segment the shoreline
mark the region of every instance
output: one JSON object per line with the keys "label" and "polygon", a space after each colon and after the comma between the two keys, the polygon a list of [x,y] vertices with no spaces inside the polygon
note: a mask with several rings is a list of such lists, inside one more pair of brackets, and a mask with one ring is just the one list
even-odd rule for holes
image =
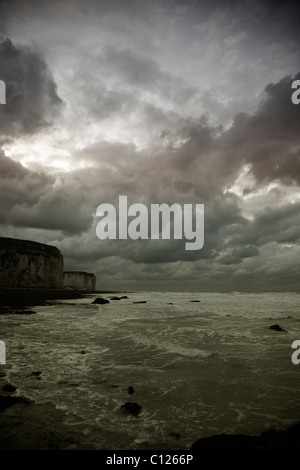
{"label": "shoreline", "polygon": [[69,299],[81,298],[83,296],[89,293],[94,293],[92,292],[75,290],[61,289],[41,289],[19,288],[14,289],[8,288],[0,288],[0,305],[1,309],[10,308],[20,308],[32,306],[37,305],[44,305],[52,300]]}
{"label": "shoreline", "polygon": [[0,288],[0,308],[3,309],[11,307],[14,308],[19,308],[33,306],[44,305],[54,300],[78,299],[88,295],[108,294],[125,293],[131,293],[133,292],[121,291],[100,291],[98,290],[92,291],[69,289],[51,289],[29,288]]}

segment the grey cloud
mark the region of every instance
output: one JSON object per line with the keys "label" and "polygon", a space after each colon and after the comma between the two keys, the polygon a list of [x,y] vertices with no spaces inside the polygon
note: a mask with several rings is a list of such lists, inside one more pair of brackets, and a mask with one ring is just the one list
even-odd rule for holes
{"label": "grey cloud", "polygon": [[33,205],[38,201],[41,195],[45,194],[48,189],[54,184],[54,178],[42,172],[39,173],[28,170],[24,166],[10,158],[5,156],[2,150],[0,150],[0,198],[1,202],[0,211],[0,219],[2,222],[6,220],[9,212],[16,204],[24,204]]}
{"label": "grey cloud", "polygon": [[152,57],[140,54],[136,50],[115,48],[106,46],[102,55],[98,57],[99,62],[104,65],[103,74],[107,74],[107,78],[118,84],[126,89],[127,86],[141,93],[152,93],[162,100],[169,100],[172,105],[176,103],[179,105],[186,104],[186,101],[194,97],[196,93],[196,89],[187,84],[184,80],[173,76],[169,73],[162,70],[159,64]]}
{"label": "grey cloud", "polygon": [[[300,115],[300,108],[291,104],[291,81],[300,77],[295,71],[295,39],[300,33],[295,30],[296,22],[287,10],[258,2],[252,7],[247,2],[218,8],[206,1],[204,17],[196,2],[175,13],[176,2],[162,9],[161,2],[104,2],[54,2],[13,2],[6,2],[7,34],[19,43],[39,44],[44,58],[32,48],[2,43],[0,50],[14,102],[11,106],[11,125],[3,122],[2,131],[17,139],[17,132],[30,134],[45,127],[60,106],[55,80],[66,104],[65,112],[55,120],[57,129],[68,136],[63,144],[72,166],[83,169],[60,174],[58,170],[53,178],[30,170],[3,156],[0,162],[1,206],[5,233],[23,234],[56,244],[62,251],[69,268],[97,271],[100,280],[123,283],[150,280],[160,287],[166,279],[198,287],[224,286],[261,286],[291,282],[297,275],[297,259],[300,230],[299,203],[288,204],[290,195],[278,190],[271,195],[262,192],[271,181],[292,186],[297,190],[300,180]],[[128,194],[129,203],[205,203],[205,245],[201,251],[186,252],[183,241],[163,241],[97,240],[94,215],[97,205],[104,202],[116,203],[119,194]],[[250,202],[228,192],[247,163],[254,177],[243,191]],[[253,112],[261,85],[274,79],[274,83],[267,85],[261,105]],[[136,142],[141,134],[144,148],[123,142],[123,128],[129,129],[124,140]],[[115,143],[103,141],[102,126],[110,130]],[[225,121],[226,127],[235,113],[232,126],[225,131],[215,123]],[[270,27],[266,28],[266,19],[273,10]],[[273,208],[260,210],[260,200],[264,208],[269,202]],[[54,137],[51,144],[62,145]],[[291,74],[278,81],[286,72]],[[51,76],[49,69],[53,70],[55,81]],[[291,263],[292,275],[287,272]]]}
{"label": "grey cloud", "polygon": [[220,263],[225,265],[238,264],[242,262],[242,259],[239,257],[229,255],[225,255],[218,260]]}
{"label": "grey cloud", "polygon": [[243,258],[248,258],[256,256],[260,255],[259,254],[259,252],[257,248],[252,245],[248,245],[243,247],[237,248],[232,251],[232,255],[236,257]]}
{"label": "grey cloud", "polygon": [[1,107],[0,121],[2,136],[8,135],[9,136],[21,133],[30,134],[35,132],[49,125],[52,114],[61,104],[61,100],[57,94],[56,85],[44,61],[37,52],[31,50],[28,46],[14,45],[11,40],[2,38],[0,41],[0,76],[6,85],[6,105]]}
{"label": "grey cloud", "polygon": [[[56,180],[53,176],[47,175],[42,172],[35,172],[28,169],[6,156],[0,150],[0,196],[1,200],[0,221],[5,222],[13,226],[48,229],[53,231],[58,230],[68,233],[75,233],[87,230],[92,221],[92,209],[85,213],[83,204],[84,200],[82,196],[84,188],[82,182],[72,178],[66,182],[62,177]],[[89,191],[88,187],[85,188],[86,193]]]}
{"label": "grey cloud", "polygon": [[251,165],[252,172],[258,181],[265,181],[280,180],[285,183],[300,182],[300,107],[293,104],[291,100],[292,90],[291,85],[293,81],[300,78],[300,72],[293,77],[287,76],[275,84],[269,84],[265,89],[266,95],[257,112],[253,115],[241,114],[237,115],[231,129],[222,136],[221,140],[226,157],[224,161],[224,169],[226,164],[230,170],[247,163]]}
{"label": "grey cloud", "polygon": [[300,203],[296,203],[294,204],[285,204],[280,207],[270,208],[265,209],[257,213],[254,220],[246,222],[243,228],[239,226],[239,230],[234,233],[231,233],[230,245],[233,246],[243,244],[252,244],[258,246],[264,245],[272,242],[283,243],[295,243],[299,242],[300,236]]}
{"label": "grey cloud", "polygon": [[90,215],[84,213],[75,206],[68,204],[57,197],[52,198],[42,197],[37,204],[30,206],[23,204],[14,206],[10,211],[7,218],[8,223],[11,223],[12,225],[46,229],[51,230],[59,230],[68,234],[82,232],[88,228],[92,220]]}

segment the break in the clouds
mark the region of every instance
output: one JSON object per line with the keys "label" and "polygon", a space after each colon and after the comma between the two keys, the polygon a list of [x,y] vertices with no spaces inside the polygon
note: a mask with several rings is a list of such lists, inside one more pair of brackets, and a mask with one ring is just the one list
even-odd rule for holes
{"label": "break in the clouds", "polygon": [[[134,289],[294,289],[299,289],[300,191],[300,107],[291,102],[292,82],[300,79],[298,2],[243,1],[219,2],[139,1],[119,2],[66,0],[56,1],[11,1],[1,2],[0,78],[7,84],[7,104],[0,107],[1,144],[0,163],[0,235],[34,240],[59,246],[64,256],[65,268],[96,272],[99,288]],[[140,202],[149,207],[154,203],[197,203],[205,205],[205,238],[203,250],[185,251],[184,240],[99,240],[96,235],[96,207],[103,202],[117,204],[119,195],[127,195],[129,204]]]}

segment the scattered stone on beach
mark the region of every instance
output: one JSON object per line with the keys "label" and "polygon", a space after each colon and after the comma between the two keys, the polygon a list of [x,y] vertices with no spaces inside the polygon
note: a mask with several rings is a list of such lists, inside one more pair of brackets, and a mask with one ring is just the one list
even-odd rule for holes
{"label": "scattered stone on beach", "polygon": [[168,305],[173,305],[173,303],[171,302],[169,302]]}
{"label": "scattered stone on beach", "polygon": [[174,438],[176,439],[179,439],[180,437],[180,433],[176,432],[171,432],[170,431],[169,436]]}
{"label": "scattered stone on beach", "polygon": [[128,390],[128,394],[130,394],[130,395],[135,393],[134,388],[131,386],[129,386]]}
{"label": "scattered stone on beach", "polygon": [[141,408],[142,408],[138,403],[134,402],[127,402],[121,406],[121,410],[122,409],[127,413],[134,415],[132,416],[136,416],[141,412]]}
{"label": "scattered stone on beach", "polygon": [[146,301],[135,301],[132,303],[137,304],[143,304],[148,302]]}
{"label": "scattered stone on beach", "polygon": [[81,352],[80,350],[80,354],[84,355],[85,353],[86,355],[86,351],[82,350]]}
{"label": "scattered stone on beach", "polygon": [[120,299],[128,299],[128,296],[124,295],[126,296],[121,296]]}
{"label": "scattered stone on beach", "polygon": [[92,303],[93,304],[105,304],[110,303],[109,300],[99,297],[95,299]]}
{"label": "scattered stone on beach", "polygon": [[110,297],[110,300],[121,300],[121,298],[119,297],[114,296],[116,297]]}
{"label": "scattered stone on beach", "polygon": [[113,384],[110,386],[113,388],[118,388],[120,386]]}
{"label": "scattered stone on beach", "polygon": [[286,331],[286,330],[281,327],[277,324],[270,326],[269,328],[274,330],[283,332]]}
{"label": "scattered stone on beach", "polygon": [[11,393],[15,391],[16,389],[16,387],[8,383],[2,387],[2,391],[9,393]]}
{"label": "scattered stone on beach", "polygon": [[200,300],[190,300],[190,302],[200,302]]}

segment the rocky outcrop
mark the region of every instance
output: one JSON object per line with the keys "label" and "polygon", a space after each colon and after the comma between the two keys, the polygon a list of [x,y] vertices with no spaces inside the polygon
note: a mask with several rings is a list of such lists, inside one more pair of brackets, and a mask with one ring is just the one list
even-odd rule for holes
{"label": "rocky outcrop", "polygon": [[137,416],[141,411],[142,408],[138,403],[134,402],[127,402],[121,406],[121,408],[124,412],[132,414],[133,416]]}
{"label": "rocky outcrop", "polygon": [[95,291],[96,280],[96,276],[92,273],[72,271],[68,271],[63,273],[63,287],[68,289],[72,289],[90,291]]}
{"label": "rocky outcrop", "polygon": [[31,241],[0,237],[0,287],[19,288],[48,288],[61,289],[63,286],[63,257],[60,251],[56,247]]}
{"label": "rocky outcrop", "polygon": [[195,455],[198,454],[203,455],[203,451],[221,451],[226,450],[230,451],[265,450],[293,450],[300,449],[300,424],[296,423],[285,430],[279,430],[271,429],[262,433],[258,436],[254,436],[239,434],[234,435],[224,434],[215,435],[210,437],[200,439],[193,444],[190,449]]}
{"label": "rocky outcrop", "polygon": [[108,304],[110,303],[109,300],[99,297],[95,299],[92,303],[93,304]]}
{"label": "rocky outcrop", "polygon": [[282,332],[287,331],[281,327],[277,324],[274,325],[270,326],[269,328],[274,330],[276,331],[280,331]]}

